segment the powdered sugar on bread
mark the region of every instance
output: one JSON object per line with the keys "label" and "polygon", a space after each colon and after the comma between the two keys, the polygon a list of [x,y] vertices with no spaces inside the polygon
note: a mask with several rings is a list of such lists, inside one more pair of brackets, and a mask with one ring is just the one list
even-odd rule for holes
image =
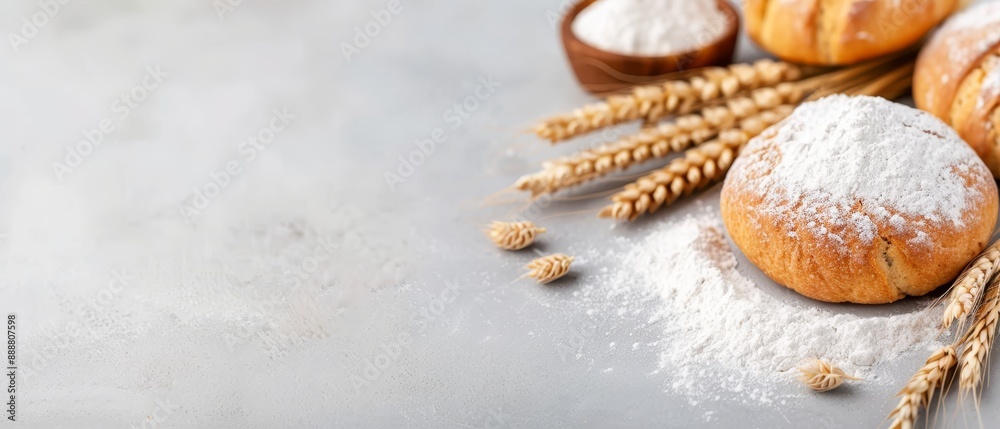
{"label": "powdered sugar on bread", "polygon": [[951,128],[929,114],[879,98],[836,95],[800,106],[788,119],[751,141],[735,163],[726,182],[761,200],[759,208],[767,218],[787,223],[790,236],[804,224],[815,237],[823,237],[830,248],[845,252],[850,250],[845,243],[870,243],[880,236],[905,237],[910,245],[931,245],[932,228],[961,229],[970,217],[980,215],[971,210],[982,197],[981,182],[991,177],[985,165]]}

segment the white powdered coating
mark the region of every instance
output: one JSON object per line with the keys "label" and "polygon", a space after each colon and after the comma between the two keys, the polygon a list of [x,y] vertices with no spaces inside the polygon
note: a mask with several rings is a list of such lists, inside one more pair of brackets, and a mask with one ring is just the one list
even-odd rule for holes
{"label": "white powdered coating", "polygon": [[661,298],[663,305],[655,320],[665,322],[659,368],[671,378],[671,385],[679,391],[700,396],[713,396],[721,391],[715,385],[723,379],[730,392],[740,393],[739,386],[752,386],[756,391],[743,394],[766,404],[781,390],[774,386],[791,381],[795,367],[810,358],[823,358],[835,363],[850,373],[866,378],[866,386],[878,382],[879,377],[866,377],[886,370],[878,365],[888,362],[921,345],[932,346],[938,333],[935,311],[931,310],[867,317],[823,310],[802,301],[788,302],[770,294],[738,270],[736,257],[724,237],[718,213],[713,210],[678,221],[666,222],[626,256],[622,266],[635,271],[621,272],[612,284],[623,285],[636,284]]}
{"label": "white powdered coating", "polygon": [[582,11],[572,24],[573,32],[583,41],[598,48],[616,53],[652,56],[685,52],[708,44],[720,37],[727,28],[728,18],[717,6],[716,0],[599,0]]}
{"label": "white powdered coating", "polygon": [[735,163],[726,183],[763,200],[761,208],[766,216],[788,222],[790,231],[803,224],[818,237],[826,237],[834,249],[847,252],[844,242],[853,238],[869,243],[879,235],[879,225],[888,225],[891,234],[909,236],[911,244],[929,244],[928,226],[962,227],[967,211],[982,194],[967,186],[965,176],[981,181],[990,176],[984,164],[950,127],[927,113],[877,97],[835,95],[799,106],[790,117],[773,129],[774,137],[753,139]]}
{"label": "white powdered coating", "polygon": [[[945,37],[944,43],[948,46],[950,61],[959,64],[968,64],[978,58],[990,48],[1000,43],[1000,3],[982,3],[969,8],[950,18],[939,31],[939,37]],[[963,43],[965,39],[959,35],[969,32],[980,32],[985,31],[984,35],[978,38],[977,42],[971,46]]]}
{"label": "white powdered coating", "polygon": [[995,96],[1000,96],[1000,64],[997,65],[984,79],[981,93],[985,95],[987,94]]}
{"label": "white powdered coating", "polygon": [[[987,75],[983,79],[976,107],[978,109],[982,108],[988,103],[1000,96],[1000,56],[995,56],[992,60],[994,63],[993,68],[989,70]],[[988,121],[987,126],[991,125]]]}

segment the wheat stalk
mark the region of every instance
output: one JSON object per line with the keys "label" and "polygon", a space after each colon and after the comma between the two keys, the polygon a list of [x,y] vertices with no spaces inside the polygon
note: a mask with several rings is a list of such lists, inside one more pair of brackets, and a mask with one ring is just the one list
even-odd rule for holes
{"label": "wheat stalk", "polygon": [[560,253],[549,255],[535,259],[524,267],[530,271],[523,276],[535,278],[538,284],[545,284],[555,280],[565,275],[569,270],[571,265],[575,258]]}
{"label": "wheat stalk", "polygon": [[554,143],[604,127],[640,119],[654,121],[671,114],[691,112],[700,102],[709,102],[724,97],[731,97],[742,91],[775,85],[779,83],[798,80],[802,75],[802,70],[796,65],[764,59],[751,64],[734,64],[726,68],[711,67],[700,70],[698,74],[685,80],[672,80],[662,84],[641,86],[632,89],[630,93],[610,96],[606,100],[581,107],[569,114],[558,116],[542,122],[534,128],[535,134]]}
{"label": "wheat stalk", "polygon": [[534,223],[529,221],[515,222],[506,222],[494,221],[485,232],[488,237],[492,240],[497,247],[507,250],[519,250],[531,245],[539,234],[546,232],[545,228],[536,227]]}
{"label": "wheat stalk", "polygon": [[960,360],[959,387],[963,396],[975,390],[983,379],[985,374],[984,367],[987,362],[996,335],[997,321],[1000,314],[1000,277],[995,277],[990,283],[986,290],[985,295],[975,314],[975,319],[963,338],[963,349]]}
{"label": "wheat stalk", "polygon": [[818,392],[824,392],[832,390],[840,386],[846,379],[853,380],[860,380],[862,379],[846,375],[843,370],[828,362],[818,359],[813,359],[807,364],[797,368],[801,373],[797,379],[811,389]]}
{"label": "wheat stalk", "polygon": [[889,415],[892,420],[890,429],[912,429],[916,421],[919,410],[923,407],[928,407],[937,389],[943,388],[949,371],[957,364],[955,345],[947,345],[935,351],[926,361],[924,366],[920,368],[897,395],[901,399]]}
{"label": "wheat stalk", "polygon": [[982,291],[1000,265],[1000,240],[989,245],[961,274],[955,281],[946,298],[946,305],[942,320],[942,327],[947,330],[955,320],[963,321],[972,311],[982,296]]}
{"label": "wheat stalk", "polygon": [[613,143],[594,148],[563,159],[547,162],[541,171],[521,177],[514,185],[515,189],[531,192],[533,197],[546,193],[550,193],[594,179],[650,159],[662,158],[713,138],[721,131],[735,127],[740,121],[783,104],[798,104],[805,95],[804,89],[796,84],[783,83],[774,88],[762,88],[752,91],[748,96],[729,99],[722,105],[705,107],[700,113],[680,116],[672,122],[645,129],[636,135],[623,138]]}
{"label": "wheat stalk", "polygon": [[[995,269],[997,243],[994,243],[978,256],[958,279],[949,297],[949,302],[945,312],[944,325],[949,326],[955,320],[966,318],[975,307],[975,319],[957,345],[962,347],[961,357],[957,354],[956,345],[947,345],[937,350],[927,360],[924,366],[915,374],[898,394],[899,402],[889,415],[892,420],[890,429],[910,429],[914,427],[920,409],[929,406],[937,389],[943,389],[950,370],[960,364],[958,375],[961,396],[965,397],[979,386],[985,375],[984,371],[996,333],[998,316],[1000,316],[1000,277],[990,278]],[[984,288],[985,296],[978,302]],[[960,288],[964,288],[964,292],[957,292]]]}
{"label": "wheat stalk", "polygon": [[613,203],[600,211],[599,216],[621,220],[633,220],[642,214],[655,212],[658,208],[672,203],[682,196],[688,195],[709,185],[723,178],[740,150],[752,137],[760,134],[763,130],[787,117],[795,107],[791,105],[783,105],[740,122],[740,128],[723,131],[716,139],[686,151],[683,157],[675,159],[666,166],[626,186],[624,190],[611,197]]}

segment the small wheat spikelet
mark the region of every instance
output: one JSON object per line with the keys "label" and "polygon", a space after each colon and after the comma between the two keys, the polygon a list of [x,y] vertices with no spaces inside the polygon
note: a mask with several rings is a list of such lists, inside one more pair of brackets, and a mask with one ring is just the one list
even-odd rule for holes
{"label": "small wheat spikelet", "polygon": [[492,240],[497,247],[507,250],[519,250],[531,245],[539,234],[546,232],[545,228],[536,227],[534,223],[529,221],[515,222],[506,222],[494,221],[486,231],[487,236]]}
{"label": "small wheat spikelet", "polygon": [[847,375],[839,368],[828,362],[818,359],[814,359],[806,365],[797,367],[802,374],[797,379],[811,389],[818,392],[824,392],[835,389],[843,383],[845,379],[854,380],[861,380]]}
{"label": "small wheat spikelet", "polygon": [[555,280],[565,275],[569,270],[571,265],[575,258],[564,254],[553,254],[535,259],[525,266],[530,271],[520,278],[526,277],[524,276],[535,278],[539,284],[545,284]]}
{"label": "small wheat spikelet", "polygon": [[954,345],[947,345],[937,350],[927,359],[925,364],[909,381],[897,395],[901,399],[889,415],[892,422],[889,429],[912,429],[916,422],[920,409],[928,406],[933,398],[936,391],[944,386],[949,372],[957,363],[956,350]]}
{"label": "small wheat spikelet", "polygon": [[942,320],[942,328],[947,329],[955,320],[962,321],[971,313],[982,296],[982,292],[1000,265],[1000,240],[989,245],[961,274],[955,281],[946,298],[946,305]]}
{"label": "small wheat spikelet", "polygon": [[972,324],[967,331],[963,339],[964,348],[960,360],[960,368],[959,383],[960,391],[963,396],[975,390],[983,380],[986,372],[984,368],[988,361],[990,352],[996,335],[998,316],[1000,316],[1000,277],[995,277],[988,286],[982,302],[977,310]]}

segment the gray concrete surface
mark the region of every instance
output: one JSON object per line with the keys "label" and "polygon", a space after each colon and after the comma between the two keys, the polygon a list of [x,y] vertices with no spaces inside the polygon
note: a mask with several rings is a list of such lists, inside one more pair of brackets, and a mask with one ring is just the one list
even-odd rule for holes
{"label": "gray concrete surface", "polygon": [[[9,427],[549,427],[663,427],[846,428],[879,426],[894,403],[891,397],[927,354],[919,349],[893,363],[890,383],[859,384],[830,395],[812,395],[792,383],[776,395],[785,402],[766,406],[736,394],[702,401],[669,388],[670,370],[657,372],[659,346],[610,348],[609,344],[656,343],[662,331],[648,320],[654,301],[636,315],[587,310],[614,300],[578,295],[615,261],[591,257],[574,266],[573,277],[546,288],[515,280],[533,252],[498,252],[478,231],[486,222],[518,215],[540,220],[552,229],[540,249],[585,255],[595,247],[621,254],[657,225],[652,219],[614,227],[593,215],[603,199],[483,205],[484,200],[549,158],[596,142],[595,136],[554,148],[524,132],[535,120],[592,101],[573,81],[556,34],[561,1],[400,0],[398,8],[385,1],[316,1],[170,2],[98,0],[66,4],[24,44],[2,49],[0,154],[3,286],[0,311],[17,312],[23,321],[21,421]],[[83,131],[98,128],[106,117],[117,126],[102,145],[64,177],[52,169]],[[815,304],[773,284],[742,258],[741,271],[787,301],[861,314],[910,311],[920,303],[864,308]],[[98,331],[75,304],[100,299],[116,266],[139,278],[96,306],[102,332],[91,337],[64,328],[72,326]],[[159,64],[169,75],[134,109],[112,104]],[[251,160],[245,139],[273,125],[274,109],[294,111],[295,119]],[[41,6],[29,1],[4,3],[0,29],[18,34]],[[655,214],[657,218],[680,216],[718,202],[718,188]],[[197,197],[231,161],[241,170],[203,208]],[[985,389],[981,416],[986,428],[999,421],[995,389]],[[951,403],[942,424],[978,426],[976,415],[955,410]],[[441,140],[411,168],[402,167],[424,138]],[[324,236],[334,242],[334,256],[317,263],[307,255],[320,253]],[[757,59],[762,54],[743,39],[737,60]],[[354,40],[365,25],[377,26],[378,36]],[[275,347],[267,335],[275,332],[294,341]],[[455,110],[479,89],[475,109]]]}

